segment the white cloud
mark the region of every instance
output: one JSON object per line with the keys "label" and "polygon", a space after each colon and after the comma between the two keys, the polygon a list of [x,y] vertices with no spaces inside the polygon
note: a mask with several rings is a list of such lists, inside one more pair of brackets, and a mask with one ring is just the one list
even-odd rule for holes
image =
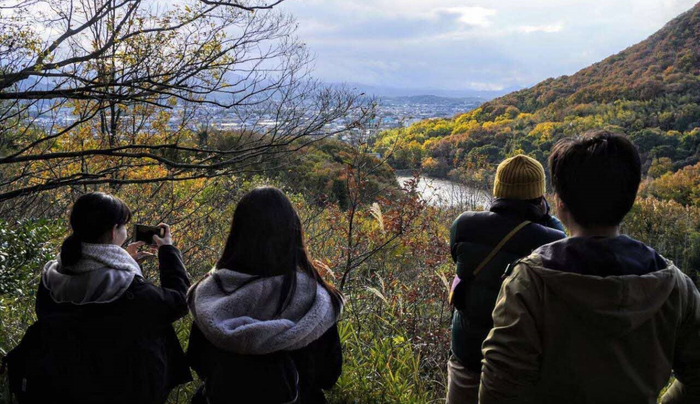
{"label": "white cloud", "polygon": [[339,27],[338,25],[316,19],[310,18],[298,18],[299,25],[298,34],[303,36],[324,35],[336,31]]}
{"label": "white cloud", "polygon": [[398,87],[471,88],[492,89],[516,85],[527,86],[549,77],[572,73],[644,39],[680,13],[691,8],[698,0],[619,0],[608,2],[596,0],[300,0],[284,1],[282,8],[300,18],[300,36],[317,56],[318,74],[327,81],[353,81]]}
{"label": "white cloud", "polygon": [[545,25],[528,25],[520,26],[516,28],[517,31],[523,33],[533,33],[537,32],[548,33],[554,33],[561,32],[565,26],[561,23],[557,24]]}
{"label": "white cloud", "polygon": [[[298,10],[303,8],[309,10],[331,10],[338,15],[343,15],[353,21],[372,19],[397,19],[434,20],[446,14],[452,14],[457,16],[459,21],[465,24],[486,26],[489,17],[494,16],[497,12],[495,8],[489,5],[487,1],[477,0],[470,6],[464,6],[464,0],[301,0],[290,0],[282,4],[287,8]],[[475,3],[485,3],[480,5]]]}
{"label": "white cloud", "polygon": [[478,6],[476,7],[461,7],[439,8],[432,11],[433,16],[447,14],[458,15],[457,21],[464,25],[483,27],[489,27],[492,22],[490,18],[497,14],[497,10]]}
{"label": "white cloud", "polygon": [[475,82],[467,82],[461,87],[467,89],[472,89],[482,91],[499,91],[504,89],[505,85],[486,82]]}

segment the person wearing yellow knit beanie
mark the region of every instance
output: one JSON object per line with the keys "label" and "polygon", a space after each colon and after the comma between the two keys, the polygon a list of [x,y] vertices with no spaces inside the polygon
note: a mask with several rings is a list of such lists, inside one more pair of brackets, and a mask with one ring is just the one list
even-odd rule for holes
{"label": "person wearing yellow knit beanie", "polygon": [[536,199],[543,196],[546,191],[545,174],[543,166],[536,160],[530,157],[520,154],[505,160],[498,166],[494,183],[493,195],[497,198],[504,198],[520,200]]}
{"label": "person wearing yellow knit beanie", "polygon": [[546,190],[545,170],[536,159],[523,155],[517,155],[503,161],[497,168],[493,188],[495,200],[488,211],[462,213],[452,225],[450,235],[450,242],[452,257],[456,265],[456,274],[449,300],[456,309],[452,326],[452,353],[448,363],[448,380],[447,403],[477,403],[482,359],[481,346],[493,325],[491,316],[501,284],[503,274],[510,263],[530,254],[532,250],[565,237],[561,223],[549,214],[549,207],[544,197]]}

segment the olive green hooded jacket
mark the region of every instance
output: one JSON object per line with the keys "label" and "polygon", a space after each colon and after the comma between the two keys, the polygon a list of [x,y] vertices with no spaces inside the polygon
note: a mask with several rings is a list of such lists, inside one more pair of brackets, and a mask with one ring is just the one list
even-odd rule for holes
{"label": "olive green hooded jacket", "polygon": [[[676,381],[660,402],[666,404],[700,403],[700,295],[691,280],[677,268],[654,252],[658,268],[650,269],[641,275],[596,276],[547,268],[544,264],[540,249],[518,263],[510,277],[504,281],[493,315],[494,325],[483,345],[484,357],[480,390],[480,404],[508,403],[567,404],[591,403],[654,404],[674,371]],[[611,247],[609,261],[624,265],[642,252],[634,252],[623,258]],[[606,251],[595,255],[586,265],[590,268]],[[566,257],[571,264],[572,253]],[[566,245],[568,239],[557,244]]]}

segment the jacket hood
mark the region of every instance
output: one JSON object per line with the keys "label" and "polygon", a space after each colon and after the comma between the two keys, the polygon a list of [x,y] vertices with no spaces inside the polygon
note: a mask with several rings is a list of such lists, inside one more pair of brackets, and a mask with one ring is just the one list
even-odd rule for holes
{"label": "jacket hood", "polygon": [[667,267],[668,263],[654,250],[643,243],[626,236],[617,237],[570,237],[541,247],[535,251],[541,258],[544,267],[563,272],[576,273],[584,275],[595,275],[604,277],[614,275],[644,275]]}
{"label": "jacket hood", "polygon": [[188,302],[196,323],[202,332],[212,344],[221,349],[238,354],[259,355],[282,351],[289,351],[302,348],[319,338],[337,321],[338,317],[328,292],[314,279],[302,272],[296,274],[296,288],[286,309],[277,316],[276,312],[280,300],[284,276],[261,277],[224,269],[213,270],[205,279],[192,287],[188,293]]}
{"label": "jacket hood", "polygon": [[492,204],[489,210],[500,215],[512,217],[521,220],[526,220],[560,231],[564,234],[565,230],[563,224],[555,217],[550,215],[549,210],[549,206],[545,198],[543,199],[544,205],[544,210],[542,203],[538,200],[518,200],[498,198]]}
{"label": "jacket hood", "polygon": [[140,267],[136,261],[120,246],[109,244],[100,244],[82,243],[82,258],[73,266],[63,266],[60,255],[54,260],[48,262],[45,266],[42,273],[42,283],[48,290],[53,300],[58,303],[88,304],[95,303],[107,303],[117,300],[129,287],[136,276],[143,277]]}
{"label": "jacket hood", "polygon": [[652,249],[628,237],[622,236],[615,238],[570,238],[544,246],[521,262],[535,270],[549,290],[569,306],[572,313],[591,325],[591,330],[609,336],[620,337],[634,330],[654,316],[662,307],[673,290],[681,273],[674,265],[664,259]]}
{"label": "jacket hood", "polygon": [[548,212],[544,212],[539,202],[536,203],[531,200],[519,200],[503,198],[496,198],[493,202],[489,209],[492,212],[506,215],[515,216],[529,220],[533,222],[539,222],[543,220],[548,216]]}

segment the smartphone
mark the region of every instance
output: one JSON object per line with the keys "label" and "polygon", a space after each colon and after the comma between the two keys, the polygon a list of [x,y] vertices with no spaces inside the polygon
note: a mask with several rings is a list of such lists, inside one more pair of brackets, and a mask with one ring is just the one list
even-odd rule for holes
{"label": "smartphone", "polygon": [[164,236],[164,228],[155,226],[150,226],[138,224],[134,224],[134,242],[142,241],[149,245],[154,245],[153,236],[157,234],[160,238]]}

